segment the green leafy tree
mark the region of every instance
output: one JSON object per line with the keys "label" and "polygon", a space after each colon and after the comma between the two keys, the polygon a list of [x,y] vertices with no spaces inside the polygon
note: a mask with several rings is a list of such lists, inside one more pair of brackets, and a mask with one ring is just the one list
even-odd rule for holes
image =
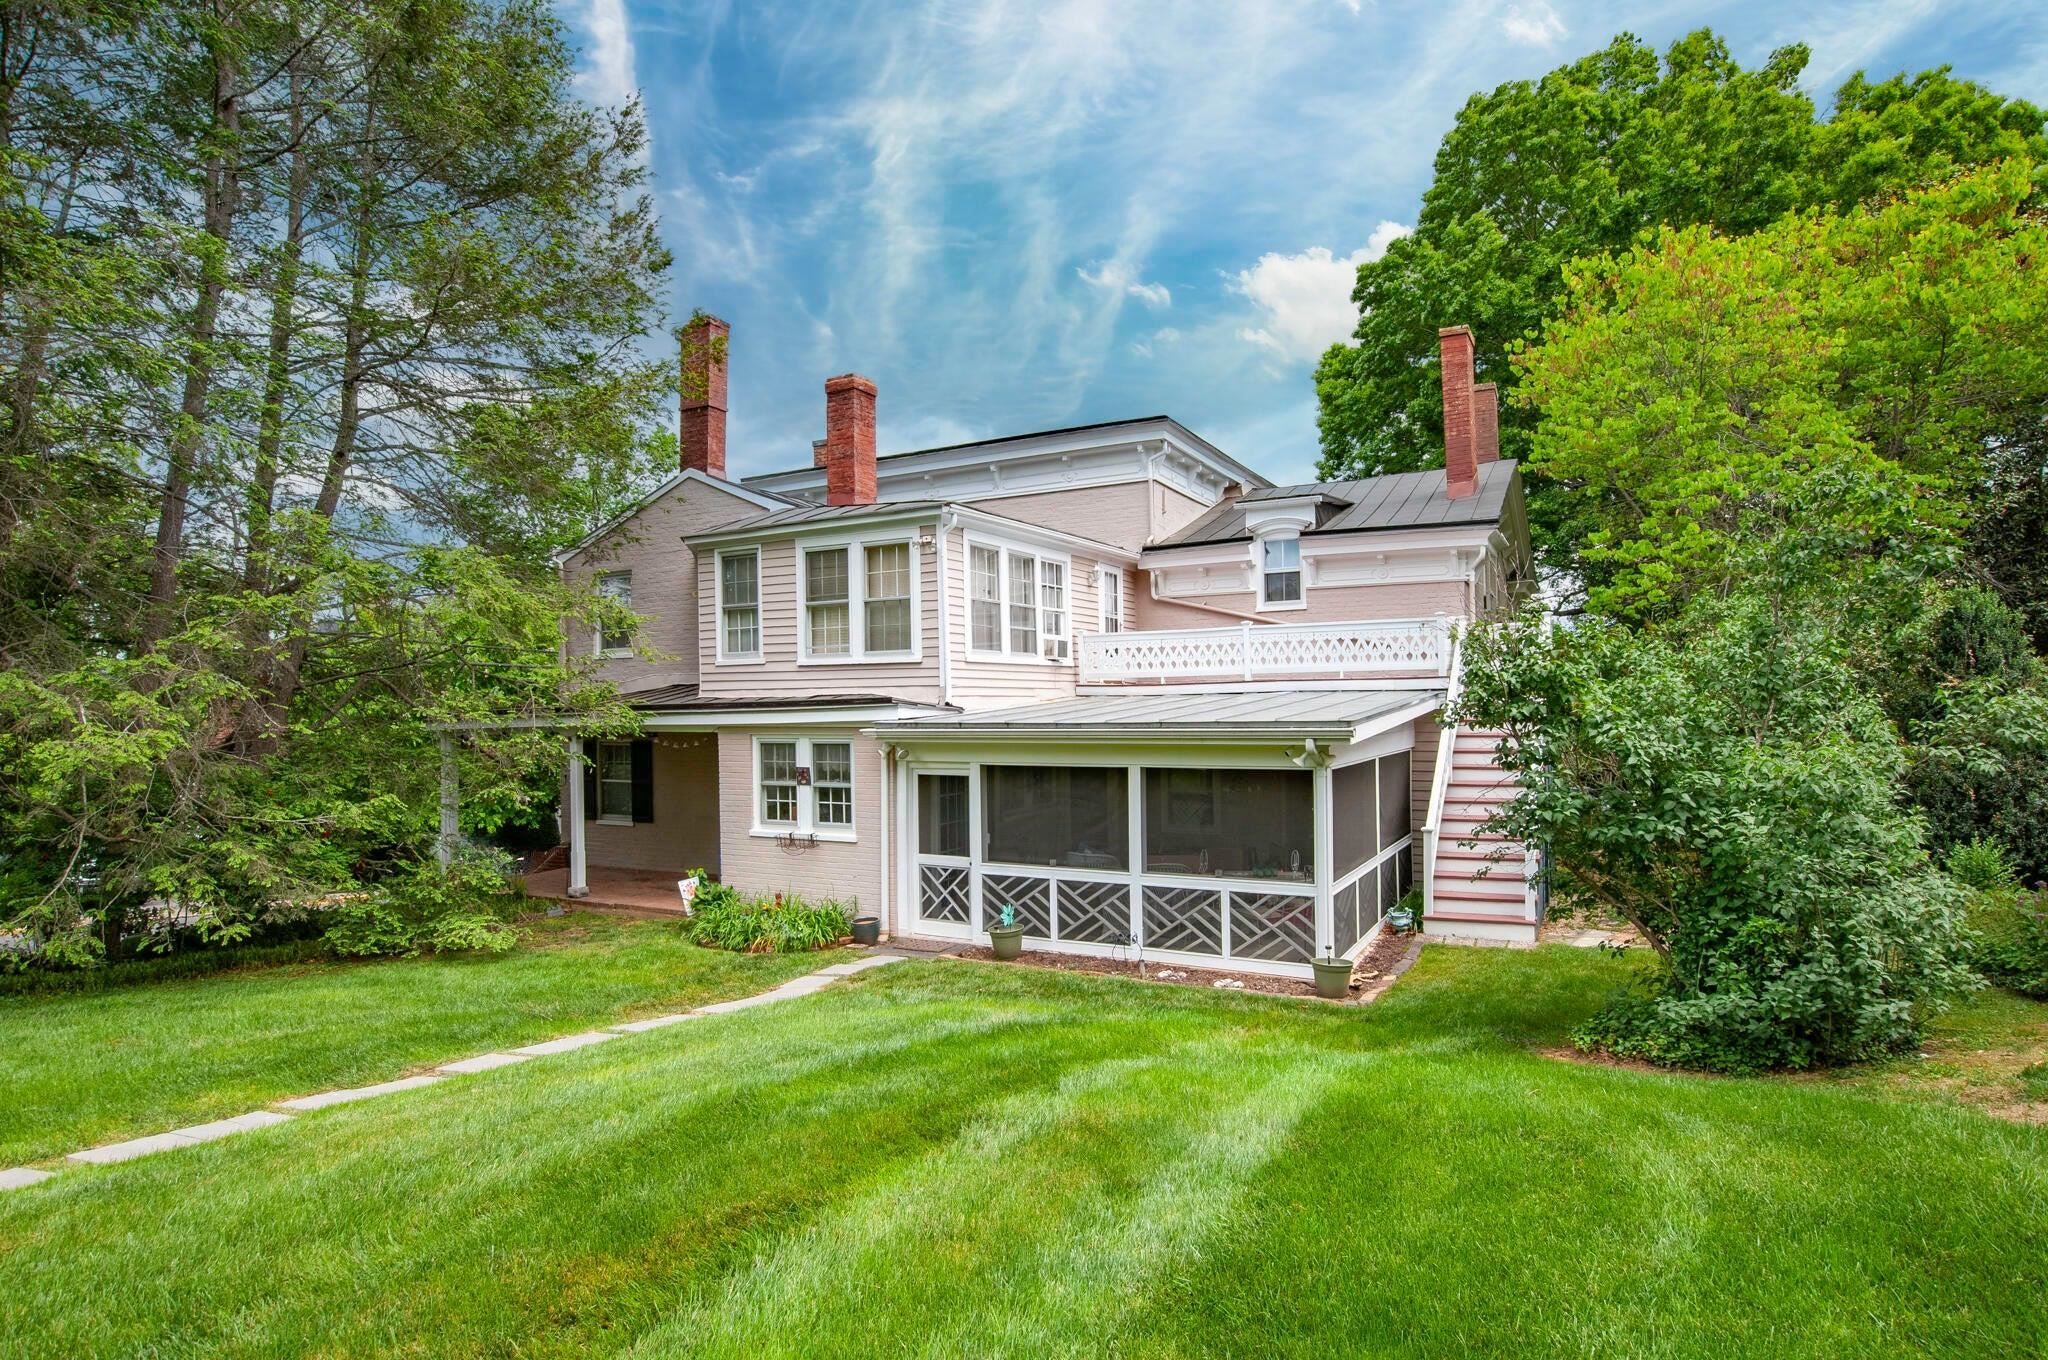
{"label": "green leafy tree", "polygon": [[[559,652],[559,620],[598,608],[559,589],[546,556],[625,504],[674,453],[655,431],[670,373],[640,349],[660,329],[656,290],[667,264],[644,188],[644,130],[638,108],[595,110],[573,98],[574,54],[551,7],[537,0],[210,0],[204,5],[0,6],[0,390],[0,894],[0,920],[23,921],[72,958],[123,944],[126,918],[154,895],[179,900],[210,939],[233,939],[314,892],[384,875],[422,852],[432,833],[438,723],[564,714],[597,731],[630,722],[612,695]],[[464,745],[471,825],[481,830],[544,813],[562,753],[559,732],[484,731]]]}
{"label": "green leafy tree", "polygon": [[1915,1042],[1926,1019],[1968,982],[1959,893],[1922,852],[1919,825],[1893,796],[1904,758],[1890,721],[1840,655],[1833,630],[1759,597],[1702,598],[1680,629],[1646,633],[1600,619],[1553,632],[1532,621],[1480,628],[1468,639],[1466,683],[1458,720],[1505,730],[1503,757],[1523,789],[1500,816],[1501,830],[1549,848],[1558,903],[1592,905],[1630,921],[1656,952],[1660,966],[1646,991],[1614,1001],[1579,1034],[1585,1044],[1652,1061],[1733,1071],[1812,1067],[1864,1058]]}
{"label": "green leafy tree", "polygon": [[1643,620],[1679,612],[1694,595],[1738,589],[1766,550],[1776,571],[1800,565],[1800,588],[1875,603],[1874,584],[1910,585],[1974,513],[1983,494],[1985,450],[2021,416],[2048,403],[2048,283],[2048,227],[2026,208],[2033,190],[2029,165],[2011,161],[1872,207],[1796,214],[1743,237],[1727,237],[1705,227],[1666,229],[1641,246],[1571,267],[1561,311],[1539,343],[1517,356],[1518,403],[1542,417],[1528,448],[1529,468],[1555,485],[1576,488],[1594,609]]}
{"label": "green leafy tree", "polygon": [[[1739,66],[1716,35],[1702,30],[1674,43],[1663,57],[1630,34],[1537,80],[1511,82],[1469,99],[1440,148],[1413,234],[1393,243],[1381,259],[1361,265],[1353,298],[1362,309],[1354,343],[1331,347],[1316,375],[1324,476],[1354,476],[1440,465],[1442,417],[1436,351],[1438,327],[1456,320],[1475,328],[1479,376],[1511,391],[1520,376],[1507,362],[1509,346],[1540,331],[1560,310],[1570,261],[1625,249],[1645,230],[1707,224],[1725,236],[1755,231],[1795,208],[1854,202],[2010,156],[2048,162],[2043,111],[1938,71],[1873,84],[1859,74],[1841,88],[1833,118],[1823,123],[1797,83],[1808,57],[1804,46],[1784,47],[1753,71]],[[1589,511],[1571,487],[1535,477],[1531,487],[1532,524],[1545,564],[1573,571]],[[1521,457],[1530,447],[1535,415],[1527,406],[1503,409],[1502,455]]]}

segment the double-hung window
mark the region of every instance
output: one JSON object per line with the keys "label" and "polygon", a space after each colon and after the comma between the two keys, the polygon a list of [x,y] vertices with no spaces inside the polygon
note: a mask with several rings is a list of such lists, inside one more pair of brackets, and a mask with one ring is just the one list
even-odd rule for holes
{"label": "double-hung window", "polygon": [[859,540],[800,550],[803,624],[801,660],[812,661],[916,659],[920,650],[917,623],[918,550],[910,538],[875,542]]}
{"label": "double-hung window", "polygon": [[1302,599],[1302,585],[1300,539],[1291,536],[1265,538],[1261,544],[1262,559],[1261,600],[1266,605],[1298,604]]}
{"label": "double-hung window", "polygon": [[1072,623],[1068,563],[1064,558],[1045,556],[1026,549],[970,543],[968,548],[970,652],[1008,659],[1040,658],[1065,662],[1071,658]]}
{"label": "double-hung window", "polygon": [[754,659],[761,654],[759,603],[759,550],[748,550],[718,556],[718,577],[721,659]]}
{"label": "double-hung window", "polygon": [[1099,624],[1101,633],[1114,633],[1122,631],[1122,574],[1120,568],[1106,567],[1100,570],[1098,578]]}
{"label": "double-hung window", "polygon": [[[611,571],[600,574],[596,582],[597,595],[621,609],[632,610],[632,576],[630,571]],[[631,627],[623,628],[613,623],[608,623],[598,631],[598,652],[604,655],[626,654],[631,650]]]}
{"label": "double-hung window", "polygon": [[978,651],[1000,652],[1003,648],[1003,612],[1002,607],[1001,552],[994,547],[975,545],[970,548],[970,601],[971,647]]}
{"label": "double-hung window", "polygon": [[763,737],[755,742],[758,834],[810,833],[836,839],[851,839],[855,830],[853,749],[850,740],[803,737]]}
{"label": "double-hung window", "polygon": [[630,823],[633,819],[632,743],[624,741],[605,741],[597,744],[597,815],[600,821]]}
{"label": "double-hung window", "polygon": [[865,546],[864,647],[868,653],[910,652],[913,648],[911,546],[905,542]]}
{"label": "double-hung window", "polygon": [[812,656],[846,656],[851,652],[851,636],[847,547],[808,549],[804,554],[806,617],[806,653]]}

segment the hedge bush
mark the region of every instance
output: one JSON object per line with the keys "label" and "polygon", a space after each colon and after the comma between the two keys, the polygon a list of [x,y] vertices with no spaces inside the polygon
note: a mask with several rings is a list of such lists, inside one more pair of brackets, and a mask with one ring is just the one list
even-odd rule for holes
{"label": "hedge bush", "polygon": [[411,956],[423,953],[504,952],[515,946],[520,936],[512,922],[524,899],[510,878],[511,858],[495,849],[469,848],[459,853],[445,871],[432,861],[409,865],[362,895],[332,909],[324,941],[338,954],[349,956]]}
{"label": "hedge bush", "polygon": [[796,895],[767,898],[748,897],[727,885],[708,882],[699,869],[700,888],[693,906],[693,914],[683,922],[685,934],[696,943],[737,952],[801,952],[828,947],[850,934],[849,912],[836,901],[810,902]]}

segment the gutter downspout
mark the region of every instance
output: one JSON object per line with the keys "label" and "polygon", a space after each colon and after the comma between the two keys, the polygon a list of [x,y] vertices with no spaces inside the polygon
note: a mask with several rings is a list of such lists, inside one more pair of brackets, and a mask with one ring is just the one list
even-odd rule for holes
{"label": "gutter downspout", "polygon": [[958,522],[956,514],[949,507],[939,515],[935,558],[937,574],[938,632],[938,669],[941,704],[952,706],[950,643],[950,619],[948,538]]}

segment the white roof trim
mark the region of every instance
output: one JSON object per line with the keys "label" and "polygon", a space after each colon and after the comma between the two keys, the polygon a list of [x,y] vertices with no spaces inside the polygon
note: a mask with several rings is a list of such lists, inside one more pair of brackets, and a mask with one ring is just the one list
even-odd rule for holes
{"label": "white roof trim", "polygon": [[759,491],[736,482],[714,477],[698,469],[680,469],[647,493],[633,505],[570,546],[556,551],[550,559],[557,566],[593,545],[648,508],[656,501],[685,482],[697,481],[767,511],[796,508],[797,503],[770,492]]}
{"label": "white roof trim", "polygon": [[810,522],[760,526],[746,522],[686,536],[684,542],[705,545],[828,538],[859,530],[901,524],[945,523],[961,525],[1022,542],[1080,552],[1101,560],[1134,566],[1139,556],[1130,550],[957,503],[925,503],[875,502],[870,513],[838,516]]}

